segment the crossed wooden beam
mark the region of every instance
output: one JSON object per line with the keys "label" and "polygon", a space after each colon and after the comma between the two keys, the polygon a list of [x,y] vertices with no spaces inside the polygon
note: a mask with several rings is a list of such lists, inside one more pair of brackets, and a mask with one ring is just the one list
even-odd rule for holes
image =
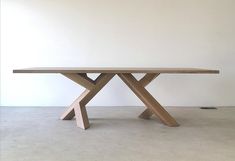
{"label": "crossed wooden beam", "polygon": [[[116,73],[102,73],[94,80],[88,77],[86,73],[61,73],[66,77],[72,80],[78,84],[86,88],[86,89],[68,108],[62,115],[61,118],[63,120],[71,120],[75,115],[77,126],[83,129],[87,129],[90,125],[86,109],[86,105],[105,85],[114,77]],[[180,126],[175,120],[156,100],[145,88],[146,86],[158,76],[161,74],[159,73],[146,73],[139,81],[130,73],[119,73],[117,74],[126,85],[130,88],[141,101],[145,104],[146,108],[139,116],[139,117],[144,119],[148,119],[154,114],[165,124],[168,126]]]}

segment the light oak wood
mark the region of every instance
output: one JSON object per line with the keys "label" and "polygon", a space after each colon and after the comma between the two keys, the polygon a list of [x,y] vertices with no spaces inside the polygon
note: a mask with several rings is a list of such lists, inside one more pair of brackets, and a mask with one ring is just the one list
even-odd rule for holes
{"label": "light oak wood", "polygon": [[[102,88],[112,79],[115,74],[105,74],[103,73],[99,75],[95,81],[95,85],[91,88],[88,86],[90,89],[86,89],[73,103],[66,111],[62,114],[61,119],[65,120],[69,120],[73,118],[75,116],[77,124],[77,126],[83,129],[87,129],[89,126],[89,122],[86,110],[86,105]],[[77,79],[77,74],[74,74],[74,76],[69,75],[71,76],[69,78],[81,85],[82,85],[87,88],[87,84],[85,83],[80,83],[84,81],[85,80],[79,79]]]}
{"label": "light oak wood", "polygon": [[87,75],[81,74],[65,73],[63,75],[77,83],[84,87],[88,89],[90,89],[94,88],[95,84],[95,82],[86,76]]}
{"label": "light oak wood", "polygon": [[60,119],[65,120],[69,120],[74,119],[72,118],[76,115],[75,114],[74,108],[76,107],[80,107],[80,102],[88,92],[89,94],[90,90],[86,89],[75,101],[71,104],[61,116]]}
{"label": "light oak wood", "polygon": [[162,122],[169,126],[179,126],[179,125],[171,115],[161,106],[147,90],[138,82],[132,74],[125,73],[123,74],[118,74],[118,75],[126,84],[146,106],[147,107],[157,116],[159,117]]}
{"label": "light oak wood", "polygon": [[151,119],[149,118],[153,115],[153,111],[152,113],[151,109],[146,108],[139,116],[139,118],[146,119]]}
{"label": "light oak wood", "polygon": [[198,73],[203,74],[203,73],[208,74],[219,73],[219,70],[214,70],[195,68],[140,68],[136,67],[129,68],[131,67],[126,68],[122,68],[104,67],[35,67],[33,68],[17,69],[13,70],[13,73],[65,73],[112,73],[158,73],[172,73],[176,74],[187,73],[194,73],[194,74]]}
{"label": "light oak wood", "polygon": [[139,82],[143,87],[145,87],[150,83],[159,75],[161,74],[159,73],[149,73],[145,74],[145,75],[141,80],[140,78]]}
{"label": "light oak wood", "polygon": [[78,106],[74,108],[75,115],[76,119],[77,126],[83,129],[86,129],[90,127],[89,120],[87,114],[86,107],[81,105],[82,104],[78,104]]}
{"label": "light oak wood", "polygon": [[[144,87],[145,87],[150,83],[158,76],[161,74],[159,73],[154,74],[156,73],[147,73],[143,78],[139,80],[139,83]],[[150,119],[150,118],[153,114],[154,113],[150,110],[152,109],[146,108],[145,111],[142,112],[139,116],[139,118],[146,119]]]}
{"label": "light oak wood", "polygon": [[[67,108],[60,118],[63,120],[71,120],[75,115],[77,126],[83,129],[87,129],[90,125],[86,109],[86,104],[107,84],[113,77],[116,73],[125,83],[140,99],[146,106],[148,108],[138,117],[148,119],[154,114],[159,117],[162,122],[169,126],[178,126],[178,124],[172,116],[163,108],[145,88],[148,84],[152,81],[160,74],[181,74],[185,73],[192,74],[210,74],[219,73],[219,70],[214,70],[194,68],[109,68],[105,67],[101,68],[92,67],[88,68],[82,67],[37,67],[33,68],[17,69],[12,71],[15,73],[59,73],[63,75],[73,81],[87,89]],[[144,77],[138,81],[134,77],[131,73],[145,73]],[[87,73],[102,73],[94,80],[93,80],[87,76]]]}

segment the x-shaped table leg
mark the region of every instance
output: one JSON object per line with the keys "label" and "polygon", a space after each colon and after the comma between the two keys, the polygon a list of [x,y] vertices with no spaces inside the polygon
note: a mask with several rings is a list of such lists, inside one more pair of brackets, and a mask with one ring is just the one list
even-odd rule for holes
{"label": "x-shaped table leg", "polygon": [[[144,87],[145,87],[153,81],[156,77],[160,75],[160,73],[147,73],[143,78],[139,80],[139,83]],[[150,109],[146,108],[139,116],[139,118],[146,119],[150,119],[150,118],[153,114],[153,113]]]}
{"label": "x-shaped table leg", "polygon": [[62,120],[70,120],[75,116],[77,124],[77,126],[83,129],[87,129],[89,126],[89,122],[87,114],[85,105],[105,86],[113,77],[116,74],[100,74],[95,81],[94,81],[88,77],[85,73],[83,74],[78,74],[74,73],[70,74],[65,74],[61,73],[65,76],[70,79],[86,88],[86,90],[75,100],[63,114],[61,117]]}
{"label": "x-shaped table leg", "polygon": [[[103,73],[99,75],[95,81],[89,78],[85,73],[82,74],[70,73],[69,74],[61,73],[65,76],[70,79],[86,88],[86,89],[69,107],[63,114],[60,119],[67,120],[71,120],[75,115],[77,126],[83,129],[87,129],[89,126],[89,122],[85,106],[100,90],[112,79],[115,74],[107,74]],[[147,108],[139,117],[147,119],[151,117],[152,113],[159,117],[162,122],[169,126],[178,126],[178,124],[172,116],[157,102],[154,98],[144,87],[148,85],[152,80],[156,78],[159,74],[153,73],[149,73],[144,76],[141,80],[137,81],[132,74],[128,73],[124,73],[122,74],[118,74],[119,76],[136,95],[140,98]]]}
{"label": "x-shaped table leg", "polygon": [[161,121],[165,124],[169,126],[179,126],[179,125],[171,115],[158,103],[155,99],[144,87],[152,81],[158,74],[147,74],[139,81],[130,73],[125,73],[121,74],[118,74],[118,75],[125,83],[136,95],[146,106],[149,109],[139,116],[144,118],[149,117],[153,114],[152,113],[159,117]]}

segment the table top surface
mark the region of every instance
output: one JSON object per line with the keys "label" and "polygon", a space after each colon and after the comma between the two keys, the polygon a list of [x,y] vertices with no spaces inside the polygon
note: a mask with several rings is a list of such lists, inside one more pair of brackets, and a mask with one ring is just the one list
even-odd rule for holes
{"label": "table top surface", "polygon": [[14,68],[13,73],[112,73],[116,74],[121,73],[173,73],[177,74],[184,73],[199,73],[212,74],[219,73],[219,70],[215,70],[196,68],[152,68],[130,67],[32,67],[34,68],[15,69]]}

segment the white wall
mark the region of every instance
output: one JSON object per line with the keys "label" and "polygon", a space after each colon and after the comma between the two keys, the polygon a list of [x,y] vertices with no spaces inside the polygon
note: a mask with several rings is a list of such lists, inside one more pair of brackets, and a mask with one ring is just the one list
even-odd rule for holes
{"label": "white wall", "polygon": [[[69,105],[79,94],[83,89],[61,75],[51,74],[13,74],[12,69],[25,67],[48,66],[89,66],[138,67],[201,67],[221,70],[221,74],[217,75],[162,75],[151,84],[148,88],[152,93],[163,105],[204,106],[231,106],[235,104],[235,0],[106,0],[2,0],[1,13],[1,38],[2,42],[1,55],[1,106],[22,105],[46,106]],[[119,79],[115,78],[89,105],[141,105],[141,103]]]}

